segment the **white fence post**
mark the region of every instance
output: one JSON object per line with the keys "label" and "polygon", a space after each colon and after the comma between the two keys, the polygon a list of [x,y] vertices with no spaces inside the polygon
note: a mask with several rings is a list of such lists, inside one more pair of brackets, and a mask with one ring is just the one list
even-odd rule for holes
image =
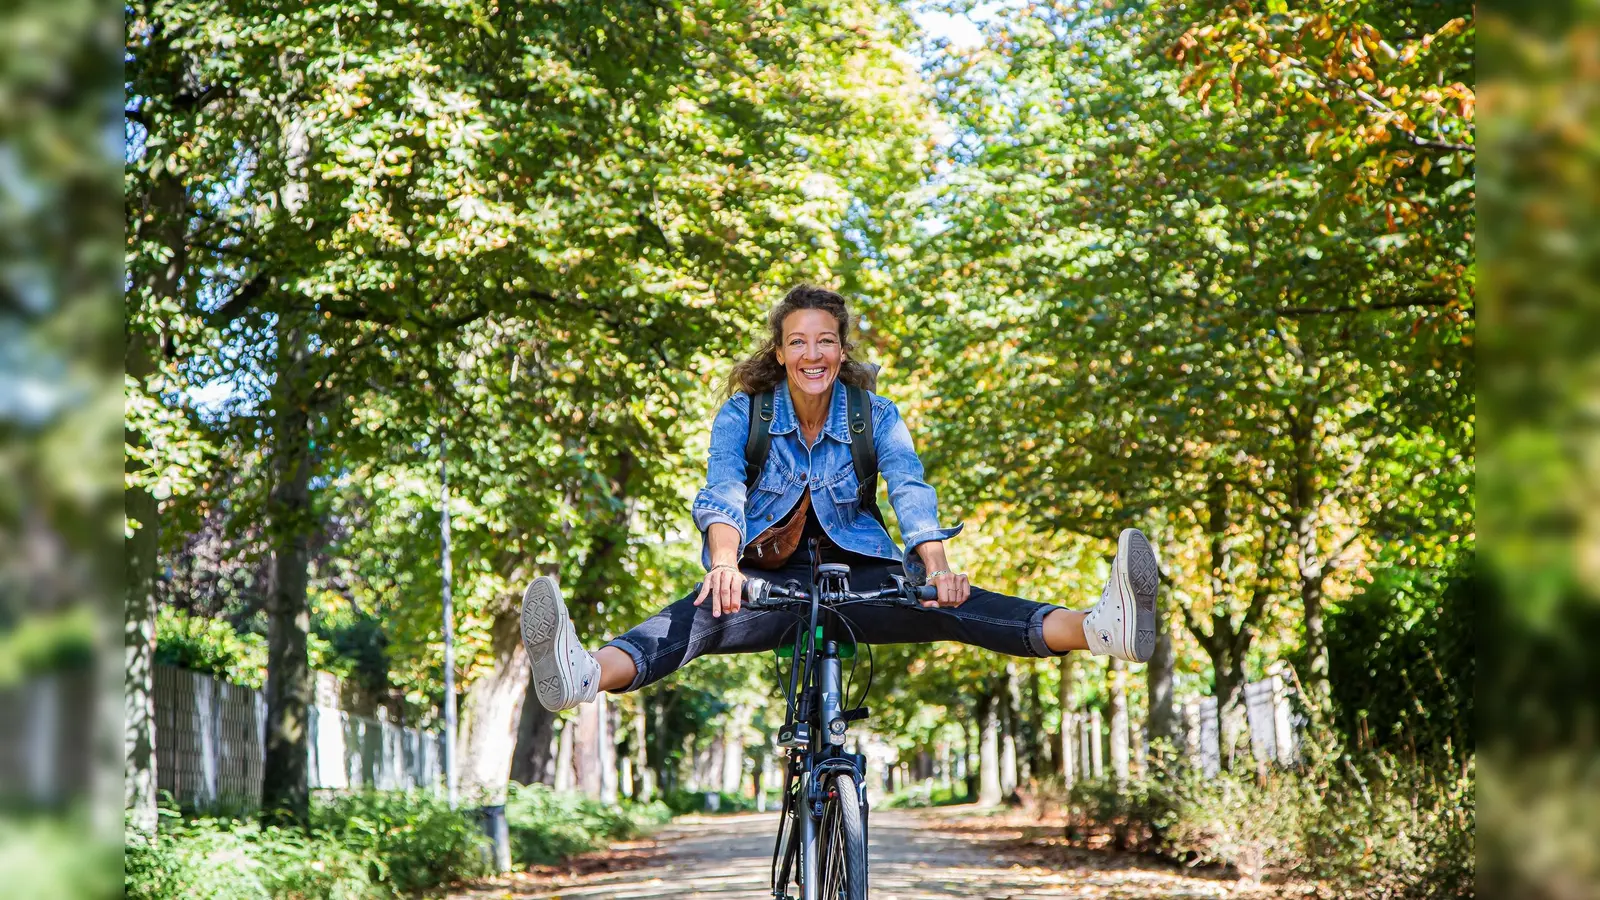
{"label": "white fence post", "polygon": [[1293,710],[1294,689],[1282,676],[1274,674],[1261,681],[1244,684],[1242,709],[1236,708],[1226,724],[1219,721],[1216,697],[1206,696],[1183,703],[1181,709],[1184,753],[1187,760],[1208,776],[1217,774],[1221,766],[1222,754],[1233,749],[1226,746],[1224,736],[1237,737],[1242,729],[1249,734],[1251,756],[1258,766],[1275,764],[1289,766],[1299,761],[1299,722]]}

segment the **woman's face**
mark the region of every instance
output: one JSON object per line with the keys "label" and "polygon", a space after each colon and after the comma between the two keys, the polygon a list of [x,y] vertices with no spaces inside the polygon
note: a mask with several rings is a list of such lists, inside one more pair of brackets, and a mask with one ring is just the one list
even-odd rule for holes
{"label": "woman's face", "polygon": [[791,392],[822,396],[831,389],[844,358],[838,322],[832,314],[819,309],[804,309],[790,313],[783,321],[782,338],[777,349],[777,359],[785,367]]}

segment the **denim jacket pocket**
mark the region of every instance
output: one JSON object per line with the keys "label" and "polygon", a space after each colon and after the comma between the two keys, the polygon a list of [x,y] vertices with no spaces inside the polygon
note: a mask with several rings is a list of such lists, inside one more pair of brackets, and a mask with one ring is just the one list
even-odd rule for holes
{"label": "denim jacket pocket", "polygon": [[859,481],[853,468],[844,471],[827,485],[826,489],[840,520],[847,525],[853,522],[859,513]]}
{"label": "denim jacket pocket", "polygon": [[759,532],[769,521],[768,514],[776,515],[775,505],[779,503],[789,484],[788,480],[777,467],[769,466],[762,475],[751,494],[746,516],[751,524],[752,537]]}

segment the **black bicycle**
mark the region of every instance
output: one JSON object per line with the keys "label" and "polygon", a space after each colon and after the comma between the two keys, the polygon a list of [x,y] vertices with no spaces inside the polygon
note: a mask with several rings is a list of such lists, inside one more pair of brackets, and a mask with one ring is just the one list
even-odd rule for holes
{"label": "black bicycle", "polygon": [[[861,593],[848,590],[849,566],[827,563],[815,566],[810,587],[793,580],[781,586],[753,577],[745,583],[745,607],[754,610],[786,610],[795,613],[800,628],[794,643],[778,650],[778,657],[791,659],[786,696],[786,714],[777,745],[787,751],[782,817],[773,857],[772,893],[775,900],[866,900],[868,883],[867,820],[864,755],[844,750],[849,723],[868,717],[864,702],[871,685],[870,673],[857,705],[848,704],[841,660],[854,658],[856,646],[848,619],[839,609],[855,604],[920,607],[922,601],[937,599],[935,587],[913,585],[897,574],[892,587]],[[799,889],[798,897],[789,893],[791,885]]]}

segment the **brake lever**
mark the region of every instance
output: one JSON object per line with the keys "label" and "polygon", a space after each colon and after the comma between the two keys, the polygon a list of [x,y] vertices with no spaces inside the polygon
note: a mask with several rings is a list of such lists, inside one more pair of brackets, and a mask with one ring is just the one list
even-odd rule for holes
{"label": "brake lever", "polygon": [[904,605],[921,608],[924,601],[937,599],[937,588],[933,586],[924,584],[912,584],[904,575],[891,573],[890,577],[893,581],[897,590],[901,593],[901,599]]}

